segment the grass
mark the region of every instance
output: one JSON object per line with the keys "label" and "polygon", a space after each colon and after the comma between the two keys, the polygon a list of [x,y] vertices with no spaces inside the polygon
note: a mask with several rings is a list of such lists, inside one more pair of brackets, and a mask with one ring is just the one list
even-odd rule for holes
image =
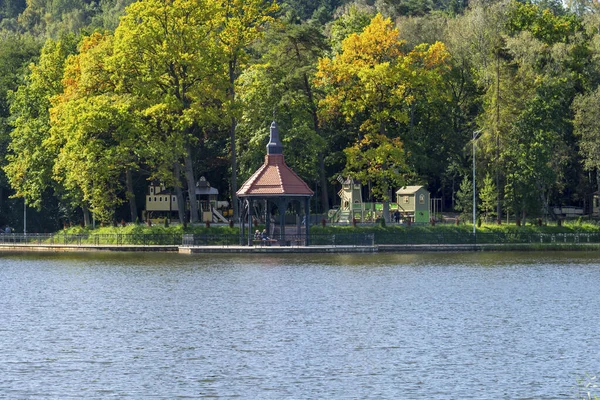
{"label": "grass", "polygon": [[[503,244],[528,245],[533,248],[545,248],[552,246],[565,249],[570,246],[580,246],[584,244],[595,248],[600,241],[600,226],[590,222],[573,222],[561,225],[535,226],[530,224],[526,226],[485,224],[477,229],[476,241],[472,234],[472,225],[466,224],[457,226],[452,224],[422,225],[405,225],[389,224],[385,226],[377,225],[337,226],[325,225],[311,226],[312,244],[356,244],[369,244],[374,240],[374,244]],[[203,235],[197,239],[205,244],[219,244],[238,243],[239,227],[217,226],[207,227],[203,225],[184,227],[180,225],[166,227],[159,225],[149,226],[132,224],[124,226],[91,228],[73,227],[57,232],[45,242],[51,243],[90,244],[175,245],[181,243],[183,234]]]}
{"label": "grass", "polygon": [[[363,225],[359,224],[355,227],[351,226],[331,225],[311,227],[311,233],[333,234],[348,233],[435,233],[452,233],[459,234],[472,233],[473,229],[473,224],[462,224],[458,226],[451,224],[421,225],[411,225],[411,226],[388,223],[385,227],[380,225]],[[550,234],[565,233],[600,233],[600,226],[592,222],[578,222],[575,221],[566,223],[561,226],[553,225],[539,226],[535,225],[519,226],[512,224],[504,224],[500,225],[492,224],[482,224],[482,226],[477,228],[477,233],[502,233],[506,234],[523,233],[546,233]]]}
{"label": "grass", "polygon": [[227,235],[239,233],[239,228],[234,226],[233,228],[226,226],[213,226],[207,229],[205,225],[197,226],[189,226],[185,228],[181,225],[177,225],[166,227],[159,225],[152,226],[131,224],[130,225],[122,226],[101,227],[94,229],[86,227],[72,227],[56,232],[59,235],[113,235],[117,234],[126,235],[140,235],[144,234],[151,235],[162,235],[200,234]]}

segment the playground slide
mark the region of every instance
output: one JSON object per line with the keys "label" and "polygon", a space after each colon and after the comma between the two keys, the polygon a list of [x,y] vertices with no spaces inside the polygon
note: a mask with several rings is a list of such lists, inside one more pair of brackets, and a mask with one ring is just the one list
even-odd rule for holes
{"label": "playground slide", "polygon": [[222,222],[226,223],[230,222],[216,209],[213,209],[213,213],[217,218],[219,220]]}

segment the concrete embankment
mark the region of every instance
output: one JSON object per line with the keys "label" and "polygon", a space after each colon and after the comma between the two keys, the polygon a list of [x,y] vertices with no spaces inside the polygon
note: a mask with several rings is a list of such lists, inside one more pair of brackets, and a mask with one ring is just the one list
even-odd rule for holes
{"label": "concrete embankment", "polygon": [[311,246],[309,247],[297,246],[292,247],[288,246],[230,246],[226,247],[214,246],[208,246],[192,247],[180,246],[178,252],[185,254],[216,253],[265,253],[272,254],[325,253],[373,253],[378,251],[378,246]]}
{"label": "concrete embankment", "polygon": [[0,244],[0,252],[85,252],[92,252],[96,251],[101,252],[177,252],[179,246],[155,246],[115,245],[50,245],[28,244]]}

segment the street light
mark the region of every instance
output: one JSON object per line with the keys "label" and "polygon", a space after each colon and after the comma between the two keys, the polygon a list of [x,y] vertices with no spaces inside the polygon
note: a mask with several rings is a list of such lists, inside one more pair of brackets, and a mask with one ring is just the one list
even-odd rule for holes
{"label": "street light", "polygon": [[475,141],[483,130],[473,131],[472,148],[473,170],[473,233],[475,236],[476,230],[476,173],[475,150]]}

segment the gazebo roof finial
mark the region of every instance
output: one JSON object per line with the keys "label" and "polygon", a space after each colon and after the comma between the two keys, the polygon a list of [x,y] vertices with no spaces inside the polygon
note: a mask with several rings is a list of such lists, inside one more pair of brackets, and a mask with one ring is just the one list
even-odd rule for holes
{"label": "gazebo roof finial", "polygon": [[279,137],[279,134],[276,122],[274,120],[271,125],[270,130],[270,140],[267,146],[267,154],[272,155],[283,154],[283,147]]}

